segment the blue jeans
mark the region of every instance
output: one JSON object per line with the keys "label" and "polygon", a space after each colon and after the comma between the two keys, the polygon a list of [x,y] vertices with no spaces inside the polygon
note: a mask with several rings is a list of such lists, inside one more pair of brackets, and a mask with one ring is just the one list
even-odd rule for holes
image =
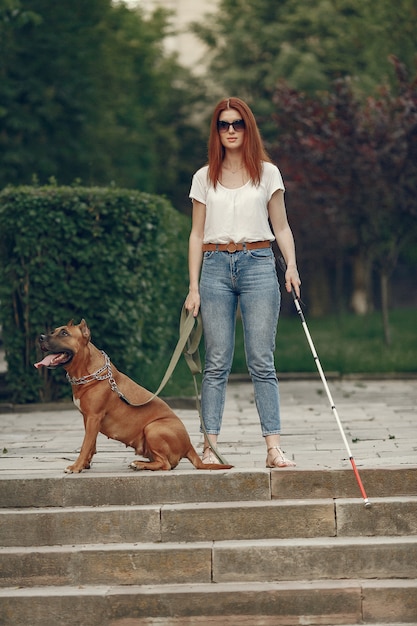
{"label": "blue jeans", "polygon": [[278,383],[274,363],[275,338],[280,306],[280,292],[272,248],[239,251],[234,253],[214,251],[204,253],[200,282],[201,310],[205,342],[205,360],[201,396],[202,417],[208,434],[220,434],[228,378],[232,366],[235,341],[235,327],[237,307],[239,301],[243,326],[246,359],[249,372],[254,386],[255,399],[263,436],[280,434],[280,411]]}

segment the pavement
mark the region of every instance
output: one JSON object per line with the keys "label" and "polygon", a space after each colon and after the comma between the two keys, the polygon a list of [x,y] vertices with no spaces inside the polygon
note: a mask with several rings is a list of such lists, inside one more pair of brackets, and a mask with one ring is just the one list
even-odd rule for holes
{"label": "pavement", "polygon": [[[417,466],[417,377],[407,379],[348,378],[329,381],[329,387],[347,442],[358,468]],[[83,437],[83,418],[71,402],[61,404],[21,406],[0,406],[0,478],[57,475],[77,457]],[[343,469],[351,466],[345,444],[321,380],[317,374],[317,379],[280,380],[282,436],[281,444],[287,455],[295,461],[300,469]],[[222,429],[218,447],[223,456],[238,469],[265,468],[265,447],[254,402],[252,383],[246,380],[238,380],[229,383]],[[128,465],[134,458],[133,450],[100,434],[97,441],[97,450],[90,473],[98,474],[113,474],[129,473]],[[176,399],[168,401],[186,426],[192,441],[200,453],[202,447],[202,437],[199,431],[199,417],[192,400],[182,401]],[[187,460],[182,460],[176,471],[195,471]]]}

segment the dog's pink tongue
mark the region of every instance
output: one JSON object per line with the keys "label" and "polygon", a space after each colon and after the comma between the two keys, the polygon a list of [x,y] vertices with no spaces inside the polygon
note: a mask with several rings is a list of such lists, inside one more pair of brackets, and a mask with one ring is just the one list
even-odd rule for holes
{"label": "dog's pink tongue", "polygon": [[55,354],[48,354],[43,360],[39,362],[34,364],[35,369],[36,368],[40,368],[43,366],[44,366],[48,367],[56,356]]}

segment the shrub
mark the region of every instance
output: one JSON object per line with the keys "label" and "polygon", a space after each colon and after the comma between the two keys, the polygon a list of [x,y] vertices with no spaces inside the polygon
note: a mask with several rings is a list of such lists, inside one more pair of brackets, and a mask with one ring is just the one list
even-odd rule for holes
{"label": "shrub", "polygon": [[0,194],[0,316],[8,368],[8,386],[15,402],[50,401],[70,395],[71,391],[62,371],[35,370],[33,364],[40,356],[37,339],[39,333],[66,323],[71,319],[78,323],[84,316],[91,330],[93,343],[108,353],[119,369],[150,389],[154,389],[164,371],[177,335],[180,309],[184,299],[187,282],[186,264],[188,220],[173,209],[164,198],[136,191],[112,188],[61,187],[51,186],[6,188]]}

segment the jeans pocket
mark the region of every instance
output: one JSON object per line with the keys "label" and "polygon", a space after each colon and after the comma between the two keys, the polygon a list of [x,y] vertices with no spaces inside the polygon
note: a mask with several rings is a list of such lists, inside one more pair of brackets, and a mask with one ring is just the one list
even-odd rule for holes
{"label": "jeans pocket", "polygon": [[255,249],[248,250],[248,251],[251,257],[255,259],[268,259],[273,257],[273,252],[271,248],[257,248]]}

